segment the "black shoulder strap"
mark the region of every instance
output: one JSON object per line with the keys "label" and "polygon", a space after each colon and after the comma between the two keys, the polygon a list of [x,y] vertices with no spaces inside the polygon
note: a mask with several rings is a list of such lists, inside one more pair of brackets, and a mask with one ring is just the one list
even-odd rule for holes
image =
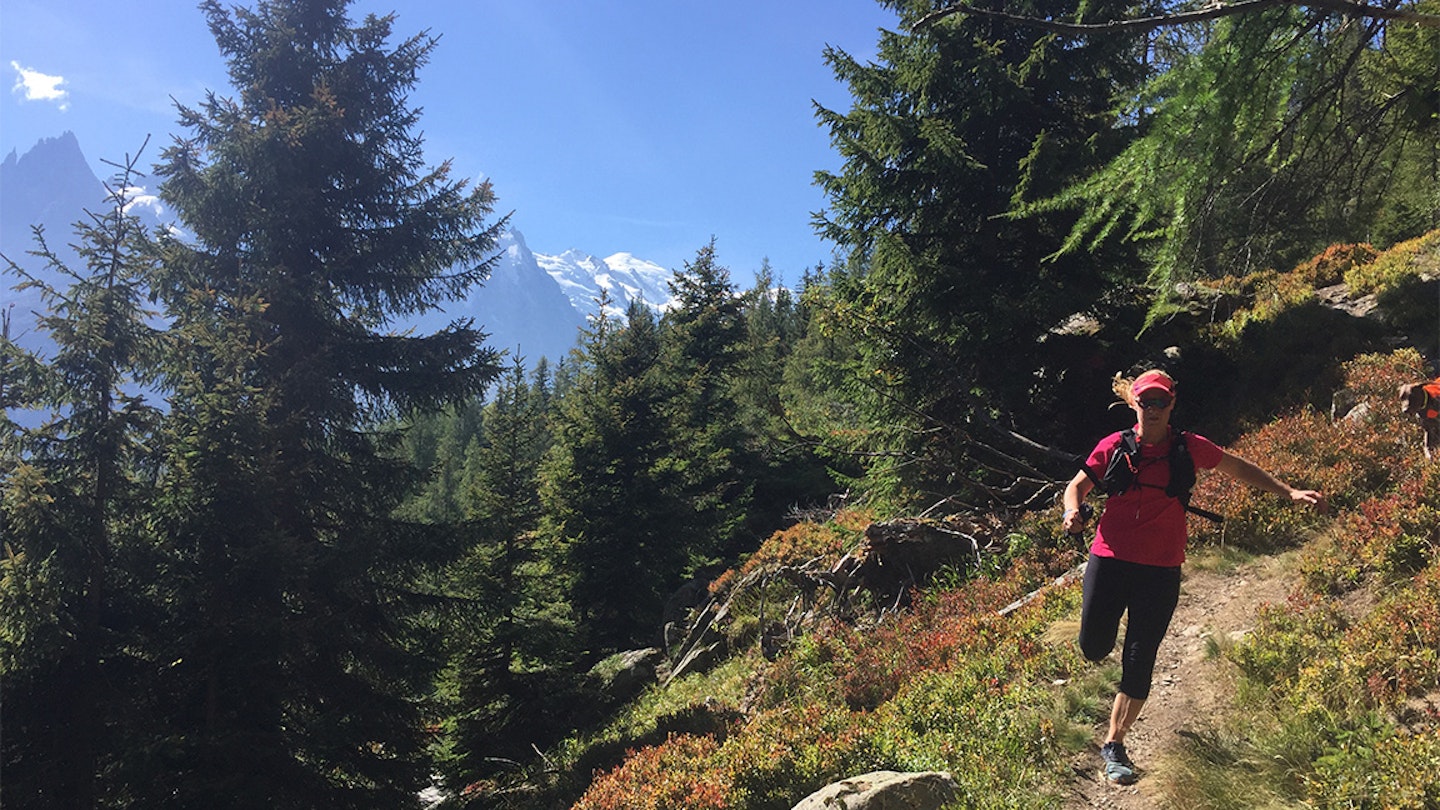
{"label": "black shoulder strap", "polygon": [[1127,455],[1133,455],[1139,450],[1138,439],[1138,435],[1134,427],[1123,430],[1121,434],[1121,447]]}
{"label": "black shoulder strap", "polygon": [[1099,487],[1108,495],[1115,495],[1128,491],[1135,482],[1137,466],[1133,460],[1139,456],[1138,439],[1135,430],[1133,428],[1122,431],[1120,440],[1112,454]]}
{"label": "black shoulder strap", "polygon": [[1169,457],[1170,475],[1166,490],[1168,496],[1177,498],[1188,507],[1192,490],[1197,480],[1195,466],[1186,444],[1186,435],[1184,431],[1175,430],[1172,437]]}
{"label": "black shoulder strap", "polygon": [[1190,500],[1193,488],[1198,480],[1193,458],[1190,454],[1186,442],[1186,432],[1177,429],[1172,440],[1170,456],[1170,481],[1166,488],[1166,494],[1179,500],[1186,511],[1216,523],[1224,523],[1224,517],[1215,512],[1192,506]]}

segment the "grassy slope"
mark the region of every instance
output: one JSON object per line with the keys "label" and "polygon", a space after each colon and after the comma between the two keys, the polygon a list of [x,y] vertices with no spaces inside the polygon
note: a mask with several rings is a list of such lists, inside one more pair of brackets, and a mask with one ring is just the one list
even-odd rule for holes
{"label": "grassy slope", "polygon": [[[1079,561],[1080,550],[1057,532],[1053,515],[1031,515],[1012,527],[1010,555],[998,577],[933,586],[909,609],[874,622],[833,621],[811,629],[773,663],[760,658],[755,641],[760,603],[775,611],[797,595],[777,580],[728,626],[736,656],[718,669],[648,693],[607,729],[578,741],[560,757],[580,781],[558,793],[583,794],[575,808],[786,808],[833,779],[877,769],[950,771],[962,790],[958,808],[1062,808],[1074,753],[1093,744],[1093,728],[1107,713],[1115,668],[1085,665],[1070,644],[1049,642],[1046,631],[1075,614],[1079,590],[1073,585],[1049,588],[1039,600],[1004,618],[995,611]],[[1401,419],[1392,402],[1396,385],[1426,376],[1419,353],[1405,350],[1359,358],[1335,370],[1350,404],[1365,404],[1365,414],[1345,420],[1302,407],[1240,437],[1231,447],[1292,483],[1324,490],[1334,508],[1323,518],[1215,477],[1203,479],[1195,500],[1230,516],[1223,534],[1197,525],[1193,545],[1253,555],[1288,554],[1301,582],[1287,601],[1266,609],[1246,641],[1218,650],[1240,675],[1234,703],[1215,718],[1214,729],[1166,764],[1174,776],[1160,785],[1173,805],[1189,807],[1440,807],[1440,563],[1440,465],[1422,462],[1415,427]],[[752,568],[836,553],[852,543],[870,515],[852,513],[779,533],[749,561]],[[1440,261],[1440,237],[1396,247],[1406,255],[1381,255],[1385,277],[1371,287],[1380,292],[1415,284],[1415,274]],[[1218,340],[1236,339],[1252,326],[1285,315],[1273,296],[1217,327]],[[1355,287],[1363,270],[1380,277],[1367,259],[1363,268],[1345,267]],[[1279,279],[1298,307],[1305,300]],[[613,754],[631,748],[617,765]]]}

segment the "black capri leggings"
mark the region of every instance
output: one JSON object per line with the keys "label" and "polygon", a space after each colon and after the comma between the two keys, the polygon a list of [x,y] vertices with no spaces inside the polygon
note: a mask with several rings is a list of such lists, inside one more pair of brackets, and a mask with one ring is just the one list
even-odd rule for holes
{"label": "black capri leggings", "polygon": [[1122,614],[1129,610],[1127,628],[1122,649],[1122,674],[1119,690],[1132,699],[1143,700],[1148,698],[1159,646],[1166,633],[1179,599],[1181,576],[1180,567],[1161,567],[1139,564],[1091,554],[1084,575],[1079,644],[1085,657],[1093,662],[1103,659],[1114,647]]}

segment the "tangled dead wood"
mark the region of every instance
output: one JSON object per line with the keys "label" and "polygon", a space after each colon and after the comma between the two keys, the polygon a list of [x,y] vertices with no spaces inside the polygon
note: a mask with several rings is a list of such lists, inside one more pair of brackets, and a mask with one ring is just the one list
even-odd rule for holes
{"label": "tangled dead wood", "polygon": [[835,561],[819,558],[751,570],[693,610],[682,638],[673,633],[668,645],[672,663],[666,683],[688,672],[701,671],[718,662],[737,645],[758,641],[765,656],[772,659],[808,628],[827,619],[852,622],[868,617],[875,620],[906,605],[913,591],[946,569],[967,576],[981,566],[983,554],[1003,548],[1003,525],[996,519],[953,516],[942,519],[909,518],[870,524],[859,546]]}

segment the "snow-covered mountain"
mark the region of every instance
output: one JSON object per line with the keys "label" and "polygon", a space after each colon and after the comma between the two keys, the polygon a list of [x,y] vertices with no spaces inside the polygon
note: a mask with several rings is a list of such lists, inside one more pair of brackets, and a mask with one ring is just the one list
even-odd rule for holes
{"label": "snow-covered mountain", "polygon": [[[489,279],[461,300],[397,327],[430,331],[458,318],[471,318],[488,334],[487,345],[523,357],[530,366],[542,356],[558,362],[577,344],[581,329],[597,312],[601,289],[609,291],[608,315],[622,318],[631,301],[640,300],[658,312],[669,306],[671,271],[624,252],[602,259],[576,249],[555,255],[532,253],[520,231],[512,230],[501,236]],[[88,166],[77,138],[68,132],[58,138],[44,140],[21,157],[13,153],[0,164],[0,225],[0,251],[30,270],[43,273],[43,268],[22,255],[29,247],[29,225],[44,224],[53,246],[73,241],[70,225],[103,200],[103,188]],[[0,306],[13,305],[16,325],[33,320],[29,313],[40,305],[34,294],[22,296],[10,289],[17,280],[0,277]]]}
{"label": "snow-covered mountain", "polygon": [[674,274],[669,270],[625,252],[617,253],[603,259],[575,250],[568,250],[557,256],[535,255],[539,266],[555,280],[576,309],[590,319],[599,313],[602,288],[608,293],[607,316],[622,317],[632,302],[639,300],[659,312],[668,306],[672,298],[668,285]]}
{"label": "snow-covered mountain", "polygon": [[542,356],[557,362],[577,344],[582,328],[598,315],[602,288],[608,292],[607,316],[622,319],[631,302],[639,300],[659,313],[672,302],[668,286],[672,273],[658,265],[621,252],[604,260],[574,249],[555,256],[531,252],[521,232],[512,228],[500,237],[489,278],[460,301],[447,306],[443,312],[431,313],[415,324],[420,330],[434,329],[455,318],[472,317],[490,336],[486,343],[524,358],[529,365]]}

